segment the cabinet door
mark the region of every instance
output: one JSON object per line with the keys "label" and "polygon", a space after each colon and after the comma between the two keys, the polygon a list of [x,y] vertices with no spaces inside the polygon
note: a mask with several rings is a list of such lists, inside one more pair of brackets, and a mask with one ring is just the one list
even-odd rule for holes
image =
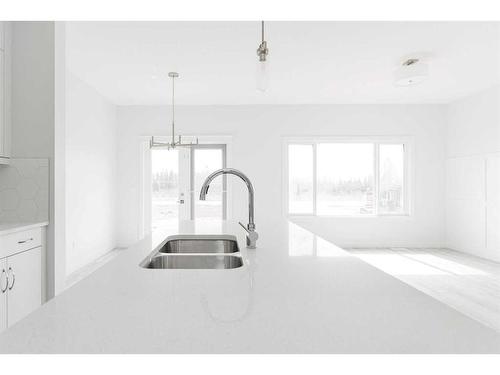
{"label": "cabinet door", "polygon": [[0,259],[0,333],[7,327],[7,270],[7,263],[6,259]]}
{"label": "cabinet door", "polygon": [[0,22],[0,164],[8,164],[11,152],[11,23],[3,21],[5,22]]}
{"label": "cabinet door", "polygon": [[4,48],[4,29],[6,22],[7,21],[0,21],[0,50],[3,50]]}
{"label": "cabinet door", "polygon": [[5,136],[6,114],[6,101],[5,88],[6,84],[5,75],[5,51],[2,49],[0,49],[0,157],[5,157]]}
{"label": "cabinet door", "polygon": [[36,309],[41,305],[41,246],[12,256],[7,259],[7,263],[9,280],[8,301],[8,325],[11,326]]}

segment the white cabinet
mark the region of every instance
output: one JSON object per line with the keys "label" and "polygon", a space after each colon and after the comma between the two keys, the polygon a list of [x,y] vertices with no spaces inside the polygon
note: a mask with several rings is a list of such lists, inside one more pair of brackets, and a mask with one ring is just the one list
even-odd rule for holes
{"label": "white cabinet", "polygon": [[11,326],[39,307],[42,302],[42,262],[44,249],[44,245],[43,241],[44,237],[42,228],[35,228],[0,236],[0,272],[0,331]]}
{"label": "white cabinet", "polygon": [[8,164],[10,159],[11,151],[11,26],[10,22],[0,21],[0,164]]}
{"label": "white cabinet", "polygon": [[7,272],[8,268],[7,267],[7,263],[6,259],[0,259],[0,332],[7,327],[7,299],[8,283]]}
{"label": "white cabinet", "polygon": [[13,256],[7,259],[9,285],[8,290],[8,306],[7,313],[9,326],[14,324],[36,309],[41,305],[41,248],[39,247]]}

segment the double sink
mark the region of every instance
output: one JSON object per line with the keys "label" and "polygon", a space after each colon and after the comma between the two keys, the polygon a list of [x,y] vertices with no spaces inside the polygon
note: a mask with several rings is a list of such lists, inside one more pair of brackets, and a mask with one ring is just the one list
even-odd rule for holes
{"label": "double sink", "polygon": [[228,236],[174,236],[169,239],[140,263],[140,266],[147,269],[231,269],[238,268],[243,266],[243,262],[236,237],[227,235]]}

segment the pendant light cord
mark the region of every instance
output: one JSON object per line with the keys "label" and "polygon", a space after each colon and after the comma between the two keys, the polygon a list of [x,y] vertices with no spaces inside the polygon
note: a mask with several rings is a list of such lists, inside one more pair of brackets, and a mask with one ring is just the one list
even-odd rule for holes
{"label": "pendant light cord", "polygon": [[179,134],[176,142],[175,135],[175,78],[179,77],[179,73],[175,72],[169,72],[168,75],[172,80],[172,96],[171,100],[172,110],[172,133],[171,137],[172,137],[170,142],[155,142],[154,137],[155,136],[151,136],[150,144],[150,148],[156,148],[156,147],[165,149],[169,150],[174,149],[178,147],[192,147],[199,144],[197,136],[195,142],[192,141],[187,143],[183,143],[181,136]]}
{"label": "pendant light cord", "polygon": [[262,42],[264,42],[264,21],[261,21],[261,30],[262,38]]}

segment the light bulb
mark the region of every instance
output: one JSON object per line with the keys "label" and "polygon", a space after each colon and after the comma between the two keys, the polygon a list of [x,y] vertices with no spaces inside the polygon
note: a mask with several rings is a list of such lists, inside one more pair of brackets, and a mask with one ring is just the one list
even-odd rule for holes
{"label": "light bulb", "polygon": [[267,91],[269,84],[269,61],[257,61],[256,72],[256,86],[257,90],[263,92]]}

